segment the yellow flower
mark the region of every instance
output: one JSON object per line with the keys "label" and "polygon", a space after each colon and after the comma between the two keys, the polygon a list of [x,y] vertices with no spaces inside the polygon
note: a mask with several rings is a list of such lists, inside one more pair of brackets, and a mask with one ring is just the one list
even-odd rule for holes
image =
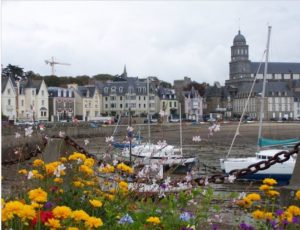
{"label": "yellow flower", "polygon": [[31,205],[34,209],[41,208],[43,207],[43,204],[40,204],[36,202],[32,202]]}
{"label": "yellow flower", "polygon": [[278,191],[274,190],[268,190],[270,191],[266,191],[265,194],[270,197],[275,197],[280,195],[280,193]]}
{"label": "yellow flower", "polygon": [[259,194],[255,193],[251,193],[246,196],[246,197],[252,201],[257,201],[261,199],[261,196]]}
{"label": "yellow flower", "polygon": [[300,214],[300,208],[298,206],[292,205],[288,207],[287,212],[291,213],[293,216],[299,216]]}
{"label": "yellow flower", "polygon": [[260,210],[255,210],[257,211],[252,212],[252,217],[256,219],[263,219],[264,217],[264,212]]}
{"label": "yellow flower", "polygon": [[67,230],[80,230],[76,227],[68,227]]}
{"label": "yellow flower", "polygon": [[151,217],[153,216],[149,217],[146,221],[147,222],[155,224],[160,224],[160,219],[157,217]]}
{"label": "yellow flower", "polygon": [[61,225],[59,220],[52,218],[50,218],[50,220],[49,218],[45,224],[45,226],[48,226],[51,230],[55,230],[56,229],[61,228]]}
{"label": "yellow flower", "polygon": [[85,211],[81,210],[76,210],[72,212],[71,216],[75,221],[79,221],[83,220],[86,221],[89,217],[89,216]]}
{"label": "yellow flower", "polygon": [[94,200],[89,200],[90,204],[95,207],[101,207],[103,205],[101,201],[100,200],[92,199]]}
{"label": "yellow flower", "polygon": [[29,199],[32,201],[39,202],[46,202],[47,200],[47,194],[43,189],[39,188],[37,189],[35,189],[28,192]]}
{"label": "yellow flower", "polygon": [[11,220],[13,217],[13,213],[5,208],[3,208],[1,213],[2,215],[1,221],[4,222]]}
{"label": "yellow flower", "polygon": [[85,161],[86,157],[84,154],[77,152],[75,152],[71,155],[70,155],[68,159],[71,160],[77,160],[80,159],[83,163]]}
{"label": "yellow flower", "polygon": [[19,201],[10,201],[6,203],[4,209],[5,207],[5,210],[13,214],[17,214],[21,211],[23,207],[23,203],[22,203]]}
{"label": "yellow flower", "polygon": [[22,218],[23,219],[27,219],[31,220],[36,216],[36,212],[32,206],[30,205],[23,205],[22,209],[19,211],[18,216]]}
{"label": "yellow flower", "polygon": [[264,191],[266,191],[272,189],[272,187],[268,185],[264,184],[260,186],[259,189],[259,190]]}
{"label": "yellow flower", "polygon": [[59,218],[67,218],[71,216],[72,212],[72,211],[69,207],[65,206],[59,206],[55,207],[52,211],[52,212],[54,216],[54,217]]}
{"label": "yellow flower", "polygon": [[62,189],[57,190],[60,192],[58,193],[62,193],[60,194],[64,193],[64,190]]}
{"label": "yellow flower", "polygon": [[264,218],[268,220],[272,220],[273,218],[273,213],[271,212],[265,212],[264,214]]}
{"label": "yellow flower", "polygon": [[50,175],[54,173],[54,172],[61,163],[62,162],[56,161],[45,165],[45,167],[47,175]]}
{"label": "yellow flower", "polygon": [[80,165],[79,170],[79,171],[83,172],[88,175],[93,175],[93,170],[89,167],[85,165]]}
{"label": "yellow flower", "polygon": [[281,220],[287,220],[290,224],[293,220],[293,214],[287,211],[285,212],[284,213],[281,217]]}
{"label": "yellow flower", "polygon": [[84,183],[88,186],[94,186],[95,184],[95,182],[93,181],[87,181]]}
{"label": "yellow flower", "polygon": [[75,187],[84,187],[84,184],[80,181],[74,181],[73,184]]}
{"label": "yellow flower", "polygon": [[119,186],[122,191],[127,192],[128,190],[128,184],[126,182],[122,181],[120,183],[119,181]]}
{"label": "yellow flower", "polygon": [[26,169],[22,169],[17,172],[20,174],[27,175],[28,171]]}
{"label": "yellow flower", "polygon": [[67,158],[65,157],[61,157],[60,160],[60,162],[64,163],[67,162]]}
{"label": "yellow flower", "polygon": [[117,165],[117,169],[118,169],[125,172],[130,173],[130,174],[133,173],[133,169],[125,164],[124,163],[120,163]]}
{"label": "yellow flower", "polygon": [[252,200],[251,201],[248,197],[244,197],[243,199],[244,205],[242,205],[246,208],[249,208],[252,204],[253,203]]}
{"label": "yellow flower", "polygon": [[59,177],[58,177],[53,180],[53,181],[57,183],[63,183],[63,179]]}
{"label": "yellow flower", "polygon": [[266,178],[263,180],[263,184],[265,184],[271,186],[278,184],[276,183],[278,182],[274,179],[270,178]]}
{"label": "yellow flower", "polygon": [[95,159],[89,158],[84,161],[84,165],[85,165],[89,167],[90,167],[94,166],[95,161],[93,160]]}
{"label": "yellow flower", "polygon": [[296,197],[296,199],[300,200],[300,190],[298,190],[295,195]]}
{"label": "yellow flower", "polygon": [[44,165],[44,161],[40,160],[41,159],[36,159],[35,161],[34,159],[33,166],[33,167],[37,167],[42,166]]}
{"label": "yellow flower", "polygon": [[89,228],[97,228],[103,225],[103,223],[101,219],[102,218],[90,217],[85,221],[85,225]]}

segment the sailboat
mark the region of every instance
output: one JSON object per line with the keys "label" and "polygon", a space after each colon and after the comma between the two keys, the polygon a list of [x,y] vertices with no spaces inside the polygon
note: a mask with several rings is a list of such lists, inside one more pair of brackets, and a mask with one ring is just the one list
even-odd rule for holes
{"label": "sailboat", "polygon": [[[220,159],[221,168],[227,175],[233,170],[246,168],[251,165],[261,161],[265,161],[271,158],[276,154],[283,151],[287,150],[278,148],[276,149],[270,147],[289,145],[299,142],[299,139],[278,140],[274,140],[268,139],[262,137],[262,125],[264,110],[264,104],[266,80],[269,49],[270,37],[271,32],[271,28],[269,25],[268,30],[268,37],[266,51],[265,55],[266,55],[264,70],[263,86],[262,90],[260,110],[259,132],[258,135],[258,149],[254,157],[238,158],[228,158],[233,144],[235,139],[239,132],[238,130],[245,112],[254,84],[256,79],[254,80],[251,91],[249,94],[248,99],[246,104],[238,126],[236,133],[234,137],[228,153],[225,159]],[[289,179],[290,179],[293,172],[296,160],[296,156],[289,159],[289,160],[279,164],[279,163],[273,165],[267,169],[259,171],[255,173],[243,176],[241,179],[259,180],[266,178],[271,178],[276,179],[279,183],[284,184],[288,183]],[[262,149],[265,147],[269,147],[269,149]]]}
{"label": "sailboat", "polygon": [[[121,157],[132,159],[133,158],[135,164],[144,165],[149,165],[153,164],[162,165],[166,169],[171,167],[175,167],[177,172],[182,171],[189,171],[194,166],[196,162],[196,158],[192,156],[184,156],[182,152],[182,136],[181,113],[181,109],[180,111],[180,148],[176,148],[175,146],[167,144],[165,141],[155,144],[151,143],[150,138],[150,119],[148,118],[148,137],[149,139],[147,143],[137,145],[133,147],[131,144],[129,148],[124,148],[121,154],[120,153]],[[147,87],[149,93],[149,79],[147,79]],[[148,115],[149,117],[149,107],[148,105]],[[181,108],[180,104],[178,108]]]}

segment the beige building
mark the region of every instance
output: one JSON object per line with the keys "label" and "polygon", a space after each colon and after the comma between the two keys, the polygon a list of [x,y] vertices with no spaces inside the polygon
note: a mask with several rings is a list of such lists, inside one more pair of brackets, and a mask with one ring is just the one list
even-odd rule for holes
{"label": "beige building", "polygon": [[74,89],[75,99],[75,116],[80,120],[89,121],[101,116],[102,96],[100,93],[99,89],[95,86],[93,85],[79,86],[76,84],[71,84],[67,86],[69,87],[67,88],[72,88]]}
{"label": "beige building", "polygon": [[[160,99],[158,111],[159,109],[160,113],[169,118],[175,116],[179,117],[179,102],[177,99],[174,89],[163,88],[159,88],[158,91],[159,99]],[[184,112],[183,110],[182,113]]]}

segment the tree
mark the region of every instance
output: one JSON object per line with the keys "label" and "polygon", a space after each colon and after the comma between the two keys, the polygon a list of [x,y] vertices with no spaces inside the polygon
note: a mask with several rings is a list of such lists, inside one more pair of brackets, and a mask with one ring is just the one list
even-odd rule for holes
{"label": "tree", "polygon": [[101,81],[114,80],[115,78],[115,76],[108,74],[98,74],[96,75],[95,75],[92,77],[94,80]]}
{"label": "tree", "polygon": [[8,66],[2,69],[2,76],[6,76],[6,77],[10,76],[14,78],[16,81],[17,77],[19,77],[23,78],[24,77],[24,73],[23,68],[13,65],[9,64]]}
{"label": "tree", "polygon": [[207,88],[208,84],[204,82],[205,83],[200,84],[194,81],[192,82],[188,85],[188,86],[183,89],[186,91],[190,91],[192,88],[193,86],[195,90],[197,90],[200,95],[200,96],[204,97],[203,96],[205,93],[205,89]]}
{"label": "tree", "polygon": [[163,81],[161,81],[160,84],[161,87],[166,88],[172,88],[172,87],[171,83]]}

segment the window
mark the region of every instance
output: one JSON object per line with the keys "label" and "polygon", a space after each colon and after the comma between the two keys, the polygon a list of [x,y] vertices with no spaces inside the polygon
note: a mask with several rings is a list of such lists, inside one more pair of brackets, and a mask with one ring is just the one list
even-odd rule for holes
{"label": "window", "polygon": [[44,100],[41,101],[42,106],[44,106]]}
{"label": "window", "polygon": [[[63,90],[63,97],[67,97],[67,90]],[[43,91],[41,92],[43,93]],[[43,94],[41,95],[43,96]]]}
{"label": "window", "polygon": [[123,108],[123,104],[120,104],[120,108]]}
{"label": "window", "polygon": [[111,92],[114,93],[116,92],[116,87],[114,86],[111,88]]}
{"label": "window", "polygon": [[44,90],[42,90],[41,93],[42,96],[44,96]]}
{"label": "window", "polygon": [[35,93],[33,89],[32,92],[33,97],[35,94],[33,93]]}
{"label": "window", "polygon": [[143,92],[146,93],[146,87],[143,87]]}
{"label": "window", "polygon": [[141,104],[139,104],[139,108],[141,108]]}
{"label": "window", "polygon": [[108,87],[105,87],[104,89],[104,93],[108,93]]}
{"label": "window", "polygon": [[174,107],[177,107],[176,102],[174,102]]}
{"label": "window", "polygon": [[119,92],[122,93],[123,93],[123,87],[119,87]]}
{"label": "window", "polygon": [[144,108],[146,108],[146,104],[144,104]]}
{"label": "window", "polygon": [[120,96],[120,100],[123,100],[122,96]]}
{"label": "window", "polygon": [[172,107],[172,102],[170,100],[169,105],[169,107]]}
{"label": "window", "polygon": [[8,96],[9,94],[10,96],[11,91],[9,88],[7,91]]}
{"label": "window", "polygon": [[105,97],[105,101],[109,100],[108,99],[108,97]]}
{"label": "window", "polygon": [[8,105],[11,105],[11,99],[8,99]]}
{"label": "window", "polygon": [[24,100],[21,100],[21,106],[24,106]]}
{"label": "window", "polygon": [[144,95],[144,100],[146,100],[146,97]]}
{"label": "window", "polygon": [[105,108],[108,108],[108,104],[105,104]]}

